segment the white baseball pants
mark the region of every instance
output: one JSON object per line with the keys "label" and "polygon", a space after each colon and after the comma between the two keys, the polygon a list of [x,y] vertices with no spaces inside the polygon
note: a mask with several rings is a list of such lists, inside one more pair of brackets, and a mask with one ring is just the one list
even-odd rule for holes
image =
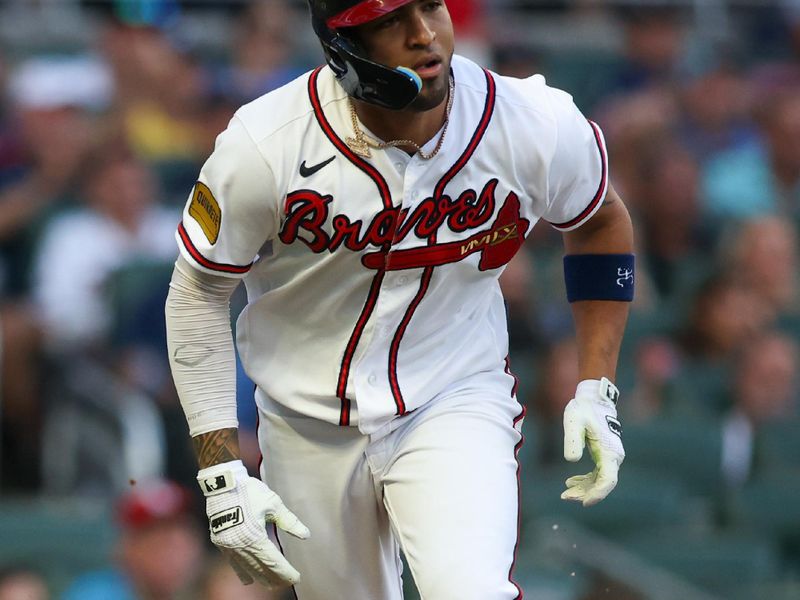
{"label": "white baseball pants", "polygon": [[405,554],[422,600],[512,600],[523,595],[511,578],[518,536],[519,486],[516,453],[521,443],[522,407],[516,402],[514,377],[500,370],[467,378],[421,408],[395,421],[379,435],[365,436],[354,427],[341,427],[300,415],[272,401],[257,390],[259,409],[259,441],[263,456],[260,475],[311,530],[310,540],[299,540],[282,533],[278,539],[287,558],[302,575],[294,591],[298,600],[402,600],[400,546]]}

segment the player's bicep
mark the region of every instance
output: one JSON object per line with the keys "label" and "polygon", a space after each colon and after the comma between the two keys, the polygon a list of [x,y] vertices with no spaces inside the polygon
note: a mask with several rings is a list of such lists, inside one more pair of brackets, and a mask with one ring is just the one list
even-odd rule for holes
{"label": "player's bicep", "polygon": [[630,215],[625,205],[612,186],[610,184],[607,195],[599,208],[592,218],[580,227],[563,232],[564,245],[566,254],[625,254],[633,251],[633,233]]}
{"label": "player's bicep", "polygon": [[558,90],[550,89],[550,93],[557,130],[557,139],[548,172],[548,208],[543,217],[558,230],[568,231],[579,227],[593,217],[605,198],[608,188],[608,156],[603,135],[598,125],[586,119],[574,104],[570,96]]}
{"label": "player's bicep", "polygon": [[178,228],[177,236],[181,254],[198,269],[228,277],[240,277],[247,273],[264,243],[276,236],[280,221],[277,198],[273,174],[247,131],[238,119],[234,118],[227,129],[218,137],[215,149],[204,165],[185,207],[182,220]]}

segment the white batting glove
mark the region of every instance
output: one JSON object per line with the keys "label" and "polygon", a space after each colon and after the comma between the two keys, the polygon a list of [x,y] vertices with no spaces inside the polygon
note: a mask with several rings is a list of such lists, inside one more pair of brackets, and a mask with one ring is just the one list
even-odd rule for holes
{"label": "white batting glove", "polygon": [[293,585],[299,581],[301,575],[291,565],[268,537],[266,527],[268,523],[274,523],[283,530],[301,539],[310,537],[309,529],[284,505],[279,496],[260,480],[249,476],[241,460],[235,460],[200,470],[196,479],[206,497],[206,510],[209,520],[211,540],[222,552],[230,562],[243,584],[248,585],[256,581],[271,589]]}
{"label": "white batting glove", "polygon": [[578,384],[574,398],[567,405],[564,412],[564,455],[566,460],[577,463],[582,457],[584,445],[588,444],[589,450],[596,467],[590,474],[569,477],[566,481],[567,488],[561,495],[562,499],[582,502],[585,507],[596,504],[607,496],[617,484],[619,468],[625,456],[621,438],[622,428],[617,417],[616,402],[619,396],[619,390],[604,376],[601,380],[584,380]]}

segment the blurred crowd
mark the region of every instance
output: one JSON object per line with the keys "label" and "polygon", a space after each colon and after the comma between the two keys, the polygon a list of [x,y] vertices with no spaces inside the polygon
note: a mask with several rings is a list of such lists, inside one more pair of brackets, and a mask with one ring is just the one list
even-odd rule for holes
{"label": "blurred crowd", "polygon": [[[731,13],[739,17],[728,36],[705,34],[691,10],[669,5],[604,9],[588,1],[573,9],[572,19],[604,22],[614,16],[621,44],[615,52],[570,48],[554,57],[533,49],[524,68],[514,61],[514,70],[543,72],[553,86],[564,80],[586,114],[602,126],[609,149],[612,182],[628,206],[635,221],[637,252],[637,287],[617,377],[626,397],[620,408],[625,422],[635,424],[676,416],[743,420],[749,428],[798,417],[798,336],[800,329],[798,238],[800,231],[800,3],[790,2]],[[531,409],[546,420],[559,415],[575,379],[575,352],[568,312],[562,304],[558,236],[540,222],[525,254],[518,257],[501,279],[510,305],[512,348],[526,362],[516,368],[532,374]],[[761,48],[760,36],[769,36],[770,46]],[[742,483],[740,474],[728,483]],[[503,72],[504,61],[494,67]]]}
{"label": "blurred crowd", "polygon": [[[185,424],[170,378],[165,353],[163,302],[177,248],[173,235],[184,203],[202,163],[237,107],[322,63],[302,0],[261,0],[229,2],[63,0],[86,26],[80,43],[24,44],[0,26],[0,491],[3,495],[120,494],[135,480],[163,477],[192,487],[195,467]],[[718,479],[722,490],[742,490],[755,481],[800,474],[800,445],[795,444],[795,464],[780,464],[760,443],[772,426],[798,428],[800,169],[800,1],[722,3],[722,12],[702,12],[693,3],[500,0],[447,0],[457,27],[457,50],[504,75],[545,74],[549,84],[570,90],[581,110],[603,128],[609,151],[612,181],[633,214],[637,244],[637,289],[617,374],[622,424],[635,429],[663,423],[703,423],[719,441]],[[509,310],[512,367],[521,377],[520,399],[529,407],[523,468],[537,474],[561,463],[561,414],[577,383],[576,348],[562,281],[560,235],[542,222],[501,278]],[[242,447],[251,468],[258,462],[249,384],[241,374]],[[0,4],[0,16],[38,20],[37,9],[53,9],[53,2]],[[36,585],[35,575],[21,567],[0,572],[0,600],[12,585]],[[136,563],[137,549],[125,532],[149,530],[122,518],[121,565]],[[173,565],[196,585],[191,565]],[[716,506],[716,518],[724,526],[726,506]]]}
{"label": "blurred crowd", "polygon": [[[208,552],[206,531],[198,518],[194,499],[185,487],[169,481],[153,480],[133,487],[120,496],[115,504],[113,517],[118,530],[117,538],[110,549],[109,563],[103,567],[81,573],[68,582],[58,597],[62,600],[232,600],[279,600],[279,594],[272,595],[259,586],[244,586],[222,556]],[[30,565],[16,565],[0,569],[0,600],[48,600],[52,597],[43,569]]]}
{"label": "blurred crowd", "polygon": [[[602,126],[609,149],[612,182],[626,202],[635,221],[637,252],[637,289],[616,378],[626,398],[619,408],[624,422],[631,425],[682,418],[717,422],[724,432],[737,431],[723,451],[739,453],[736,458],[723,456],[725,484],[736,488],[755,475],[755,447],[745,448],[762,425],[797,420],[800,317],[798,238],[800,231],[800,3],[790,2],[739,13],[730,36],[704,34],[691,11],[672,6],[626,7],[615,12],[586,7],[593,19],[616,17],[622,43],[613,57],[571,50],[552,59],[532,52],[532,65],[555,85],[562,79],[573,82],[572,90],[586,114]],[[503,279],[510,305],[512,345],[528,363],[517,367],[531,372],[534,387],[529,398],[535,418],[556,422],[575,382],[576,351],[561,296],[558,236],[543,226]],[[564,70],[549,72],[551,63]],[[771,42],[762,48],[761,35]]]}

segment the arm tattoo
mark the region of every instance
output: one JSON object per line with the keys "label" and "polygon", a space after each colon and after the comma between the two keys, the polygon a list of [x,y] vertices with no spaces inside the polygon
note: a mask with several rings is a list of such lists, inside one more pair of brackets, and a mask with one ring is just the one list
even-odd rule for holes
{"label": "arm tattoo", "polygon": [[240,455],[238,440],[238,431],[234,428],[226,428],[198,435],[192,438],[195,452],[201,469],[217,464],[239,459]]}

